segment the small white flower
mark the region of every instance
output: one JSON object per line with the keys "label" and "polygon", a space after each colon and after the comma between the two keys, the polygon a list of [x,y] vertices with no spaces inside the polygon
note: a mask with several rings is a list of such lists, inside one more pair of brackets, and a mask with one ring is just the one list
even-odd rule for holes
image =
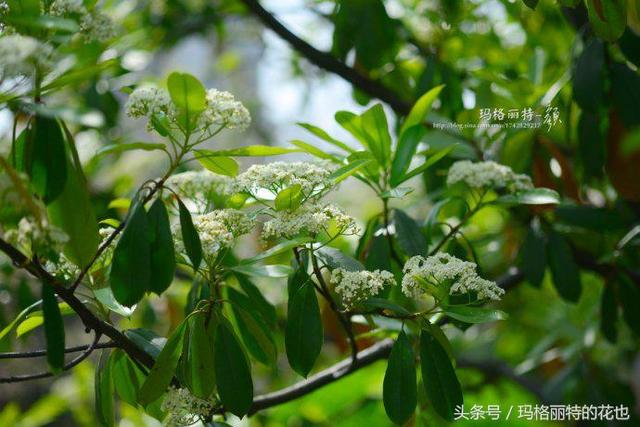
{"label": "small white flower", "polygon": [[274,218],[264,223],[262,234],[262,239],[267,240],[280,237],[291,238],[303,233],[314,235],[324,232],[328,233],[332,223],[337,229],[339,234],[351,235],[359,233],[359,228],[354,218],[346,214],[339,208],[333,205],[323,205],[312,203],[304,205],[293,211],[285,210],[277,212]]}
{"label": "small white flower", "polygon": [[331,282],[336,284],[335,291],[342,299],[346,307],[350,308],[365,300],[378,294],[387,285],[393,285],[395,282],[393,274],[387,271],[382,270],[368,271],[347,271],[341,268],[338,268],[332,271]]}
{"label": "small white flower", "polygon": [[0,79],[4,78],[22,76],[30,76],[34,74],[37,69],[42,70],[48,68],[51,64],[51,57],[53,49],[48,45],[44,44],[32,37],[14,34],[0,37]]}
{"label": "small white flower", "polygon": [[453,164],[449,170],[447,181],[447,185],[452,185],[462,181],[471,188],[505,188],[510,192],[515,192],[532,189],[533,185],[529,176],[522,174],[517,174],[510,168],[492,161],[479,162],[473,163],[467,160],[463,160]]}
{"label": "small white flower", "polygon": [[46,270],[56,277],[63,280],[68,281],[75,278],[80,274],[81,270],[67,258],[62,254],[56,262],[48,261],[46,262],[45,267]]}
{"label": "small white flower", "polygon": [[499,300],[505,292],[496,283],[477,276],[475,263],[464,261],[445,253],[439,253],[426,258],[419,256],[414,256],[407,261],[403,269],[404,276],[402,282],[402,292],[409,297],[418,297],[428,291],[422,286],[424,281],[436,287],[443,287],[448,286],[449,295],[458,294],[466,294],[472,291],[476,291],[478,299]]}
{"label": "small white flower", "polygon": [[333,185],[329,178],[334,168],[327,162],[284,162],[278,161],[273,163],[253,165],[246,171],[235,178],[234,192],[245,192],[255,195],[260,190],[266,190],[274,195],[286,188],[297,184],[301,186],[301,191],[306,198],[317,196]]}
{"label": "small white flower", "polygon": [[96,10],[89,11],[84,5],[83,0],[55,0],[50,7],[50,13],[55,16],[63,16],[76,15],[79,21],[80,30],[86,41],[95,41],[104,42],[115,36],[115,31],[113,21],[106,15]]}
{"label": "small white flower", "polygon": [[207,418],[212,415],[216,405],[216,401],[201,399],[191,394],[187,388],[178,388],[171,386],[167,392],[160,409],[168,413],[168,417],[165,421],[166,425],[171,426],[188,426],[194,424],[201,418]]}
{"label": "small white flower", "polygon": [[82,0],[55,0],[51,5],[49,11],[51,15],[58,16],[62,16],[68,14],[82,14],[87,13],[87,9],[85,8]]}
{"label": "small white flower", "polygon": [[204,212],[211,207],[218,207],[216,206],[211,206],[217,196],[229,195],[232,182],[232,178],[210,172],[207,170],[189,171],[173,175],[166,181],[165,185],[176,193],[182,198],[191,200],[195,203],[198,212]]}
{"label": "small white flower", "polygon": [[44,221],[39,222],[29,217],[25,217],[20,220],[17,229],[8,230],[5,234],[5,239],[14,245],[19,247],[29,252],[33,255],[39,255],[44,256],[51,260],[57,261],[64,245],[69,239],[68,235],[62,230]]}
{"label": "small white flower", "polygon": [[247,128],[251,121],[250,113],[241,102],[237,101],[231,93],[214,89],[209,89],[206,94],[206,108],[202,113],[199,119],[201,128],[208,128],[212,126],[224,126],[230,129],[237,128],[242,130]]}
{"label": "small white flower", "polygon": [[131,94],[125,106],[125,110],[127,115],[132,118],[141,118],[145,117],[149,118],[154,115],[161,113],[172,116],[175,110],[175,108],[167,91],[151,86],[136,88]]}

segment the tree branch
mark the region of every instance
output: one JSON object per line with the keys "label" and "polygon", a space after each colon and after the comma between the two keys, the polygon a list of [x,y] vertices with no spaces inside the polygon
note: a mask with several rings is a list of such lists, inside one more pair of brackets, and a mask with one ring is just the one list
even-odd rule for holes
{"label": "tree branch", "polygon": [[87,329],[88,330],[94,330],[97,334],[104,335],[110,338],[116,346],[122,348],[132,359],[136,360],[146,367],[151,368],[154,363],[154,359],[147,353],[139,347],[111,324],[100,319],[93,314],[73,293],[73,289],[68,289],[40,265],[26,257],[23,253],[1,238],[0,239],[0,251],[4,252],[12,261],[17,267],[25,269],[31,274],[42,281],[43,286],[52,286],[57,295],[73,309],[78,315]]}
{"label": "tree branch", "polygon": [[353,68],[348,66],[329,53],[320,51],[294,34],[279,21],[256,0],[240,0],[244,5],[266,26],[287,42],[299,53],[316,66],[339,76],[350,83],[355,87],[388,104],[393,110],[402,115],[407,115],[412,105],[381,83],[366,76]]}
{"label": "tree branch", "polygon": [[[34,358],[46,356],[48,350],[44,349],[37,350],[20,352],[10,352],[0,353],[0,359],[17,359]],[[88,349],[91,345],[81,345],[79,346],[69,347],[64,350],[65,353],[74,353],[84,351]],[[97,349],[113,348],[118,347],[112,342],[107,342],[103,343],[99,343],[94,346],[94,350]]]}

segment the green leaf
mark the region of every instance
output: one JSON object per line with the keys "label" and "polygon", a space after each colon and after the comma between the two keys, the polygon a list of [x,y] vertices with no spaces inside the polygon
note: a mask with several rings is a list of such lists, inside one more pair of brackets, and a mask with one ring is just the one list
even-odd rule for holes
{"label": "green leaf", "polygon": [[32,30],[49,30],[58,31],[66,33],[73,33],[79,31],[79,27],[76,21],[56,16],[42,15],[34,19],[33,17],[7,17],[5,23],[15,27],[28,28]]}
{"label": "green leaf", "polygon": [[368,150],[373,154],[373,150],[369,146],[369,138],[363,129],[362,122],[362,117],[348,111],[338,111],[335,115],[335,121],[339,124],[352,135]]}
{"label": "green leaf", "polygon": [[461,387],[448,355],[446,351],[437,339],[427,332],[423,330],[420,337],[420,355],[423,384],[428,398],[436,412],[444,419],[448,421],[453,421],[455,406],[463,404],[463,397]]}
{"label": "green leaf", "polygon": [[[601,125],[600,115],[587,111],[583,111],[580,115],[577,132],[578,132],[578,153],[584,168],[584,173],[588,176],[601,177],[603,174],[606,156],[606,147],[604,131]],[[621,148],[624,154],[624,142]]]}
{"label": "green leaf", "polygon": [[387,118],[382,105],[378,103],[373,106],[364,112],[361,116],[362,129],[367,139],[369,149],[380,164],[387,167],[391,160],[391,146],[392,142],[389,134]]}
{"label": "green leaf", "polygon": [[[199,398],[206,399],[210,397],[214,390],[215,382],[214,357],[213,342],[207,330],[207,316],[203,313],[192,316],[189,320],[188,325],[189,331],[185,338],[188,337],[188,345],[186,345],[186,357],[183,353],[189,372],[189,388],[192,393]],[[215,324],[208,326],[214,328]]]}
{"label": "green leaf", "polygon": [[181,227],[181,231],[185,249],[195,271],[199,268],[203,257],[201,241],[197,231],[193,223],[192,218],[190,213],[182,201],[178,198],[179,210],[179,215]]}
{"label": "green leaf", "polygon": [[596,34],[600,37],[611,42],[617,40],[623,33],[627,24],[627,0],[586,0],[586,4],[590,23]]}
{"label": "green leaf", "polygon": [[203,150],[194,150],[198,156],[197,158],[203,167],[212,172],[222,175],[234,177],[238,174],[239,166],[237,162],[232,157],[214,156],[202,156]]}
{"label": "green leaf", "polygon": [[359,271],[364,270],[364,266],[357,260],[345,254],[341,251],[332,247],[326,246],[317,250],[316,254],[319,259],[331,269],[342,268],[348,271]]}
{"label": "green leaf", "polygon": [[351,153],[355,151],[343,142],[336,139],[327,134],[324,130],[316,126],[306,123],[299,122],[297,124],[305,129],[314,135],[335,146],[347,152]]}
{"label": "green leaf", "polygon": [[584,110],[595,112],[599,109],[603,99],[604,93],[604,81],[603,77],[605,56],[603,41],[594,37],[586,44],[581,54],[575,61],[572,78],[573,90],[573,97],[577,104]]}
{"label": "green leaf", "polygon": [[640,111],[637,107],[640,99],[640,76],[637,71],[633,70],[624,63],[615,63],[611,65],[611,84],[613,103],[624,124],[629,128],[640,126]]}
{"label": "green leaf", "polygon": [[374,298],[370,298],[363,302],[363,306],[374,308],[386,310],[390,311],[397,315],[404,316],[409,316],[412,314],[408,310],[401,306],[393,302],[386,299],[373,297]]}
{"label": "green leaf", "polygon": [[396,240],[401,249],[409,256],[420,255],[426,255],[427,251],[427,243],[422,231],[417,223],[403,211],[399,209],[395,209],[394,212],[393,222],[395,226]]}
{"label": "green leaf", "polygon": [[619,292],[619,297],[622,308],[623,318],[624,320],[636,336],[640,336],[640,292],[637,287],[629,277],[623,274],[619,274],[617,277],[617,288]]}
{"label": "green leaf", "polygon": [[150,261],[149,226],[146,213],[143,205],[140,201],[135,203],[131,211],[125,227],[114,251],[110,274],[110,281],[113,294],[117,301],[124,306],[130,307],[140,301],[150,286],[151,275],[150,268]]}
{"label": "green leaf", "polygon": [[608,282],[605,283],[602,295],[600,308],[601,312],[600,321],[600,330],[605,338],[614,345],[617,340],[617,330],[618,308],[615,296],[615,290],[614,288],[615,282]]}
{"label": "green leaf", "polygon": [[521,269],[527,281],[532,285],[539,288],[544,277],[547,261],[545,237],[540,227],[535,227],[532,225],[529,230],[520,251],[520,263]]}
{"label": "green leaf", "polygon": [[276,362],[277,351],[271,331],[259,311],[252,309],[252,303],[247,296],[232,288],[227,288],[228,297],[231,302],[231,307],[237,327],[243,342],[251,355],[258,361],[266,365],[274,366]]}
{"label": "green leaf", "polygon": [[42,303],[42,300],[39,300],[22,310],[5,328],[0,331],[0,341],[9,334],[9,332],[13,329],[24,319],[32,312],[36,310]]}
{"label": "green leaf", "polygon": [[280,191],[277,195],[274,202],[275,210],[278,211],[289,210],[293,210],[297,209],[300,205],[303,197],[302,190],[302,186],[299,184],[295,184],[291,186]]}
{"label": "green leaf", "polygon": [[95,405],[96,417],[100,425],[108,427],[115,425],[114,396],[114,384],[111,370],[110,355],[111,350],[105,349],[101,352],[95,371],[95,378],[94,382],[95,394]]}
{"label": "green leaf", "polygon": [[151,206],[147,214],[148,225],[150,238],[150,274],[149,291],[153,292],[160,295],[169,287],[173,280],[176,266],[174,246],[168,214],[165,206],[161,199],[157,198]]}
{"label": "green leaf", "polygon": [[168,339],[159,354],[149,374],[139,390],[138,399],[138,403],[144,406],[152,403],[162,396],[167,388],[170,384],[176,370],[177,365],[183,350],[183,344],[187,322],[183,321],[176,329]]}
{"label": "green leaf", "polygon": [[384,378],[383,389],[383,401],[386,413],[391,420],[396,423],[402,425],[413,415],[417,404],[417,384],[415,362],[415,358],[411,344],[403,330],[401,331],[390,352],[388,363]]}
{"label": "green leaf", "polygon": [[132,341],[139,347],[155,359],[157,359],[167,340],[166,338],[161,336],[150,330],[139,328],[134,328],[132,329],[128,329],[124,331],[124,335]]}
{"label": "green leaf", "polygon": [[63,252],[72,262],[81,267],[88,265],[97,251],[100,241],[98,226],[85,175],[78,160],[78,156],[72,136],[67,132],[66,142],[68,151],[65,157],[66,161],[67,177],[63,191],[56,200],[49,204],[47,211],[50,222],[64,231],[69,237],[63,248]]}
{"label": "green leaf", "polygon": [[265,298],[255,284],[254,284],[246,277],[240,274],[236,274],[236,277],[241,288],[248,297],[250,310],[258,311],[264,319],[269,327],[273,329],[277,326],[277,316],[275,307]]}
{"label": "green leaf", "polygon": [[250,145],[232,149],[216,150],[197,150],[198,155],[198,159],[202,158],[217,157],[255,157],[274,156],[298,152],[302,150],[282,147],[263,145]]}
{"label": "green leaf", "polygon": [[481,307],[459,306],[449,306],[444,310],[445,314],[454,319],[467,323],[486,323],[500,320],[504,320],[508,317],[506,313],[500,310],[483,308]]}
{"label": "green leaf", "polygon": [[287,240],[277,244],[270,248],[266,250],[259,253],[253,257],[241,260],[239,264],[252,264],[265,259],[291,250],[294,248],[302,246],[313,241],[313,239],[309,237],[300,237],[291,240]]}
{"label": "green leaf", "polygon": [[257,277],[278,278],[287,277],[291,271],[290,267],[286,265],[247,265],[241,264],[235,266],[229,267],[229,270],[245,275]]}
{"label": "green leaf", "polygon": [[145,380],[145,375],[128,356],[122,349],[114,349],[110,356],[111,372],[115,391],[121,400],[133,406],[137,405],[137,397],[141,386]]}
{"label": "green leaf", "polygon": [[357,172],[364,167],[370,164],[373,161],[370,159],[363,159],[359,160],[355,160],[344,166],[334,171],[328,178],[337,184]]}
{"label": "green leaf", "polygon": [[304,142],[299,140],[291,140],[290,143],[301,149],[301,150],[321,159],[330,160],[338,164],[341,161],[336,157],[327,153],[313,145]]}
{"label": "green leaf", "polygon": [[47,351],[47,361],[52,372],[57,373],[61,372],[65,363],[65,331],[62,317],[53,287],[48,283],[43,283],[42,288],[42,308],[44,319],[44,328]]}
{"label": "green leaf", "polygon": [[[16,328],[16,337],[21,337],[35,329],[44,324],[44,316],[43,311],[35,311],[28,315],[26,319],[19,324]],[[65,303],[59,303],[58,305],[61,316],[65,316],[75,314],[75,311],[69,307],[69,305]]]}
{"label": "green leaf", "polygon": [[157,143],[136,142],[132,143],[128,143],[110,144],[100,148],[96,153],[96,157],[101,157],[109,154],[120,153],[125,151],[138,150],[150,151],[157,150],[165,150],[165,145]]}
{"label": "green leaf", "polygon": [[405,133],[415,126],[423,123],[424,122],[432,107],[433,103],[438,97],[445,85],[440,85],[431,89],[420,97],[414,105],[402,126],[400,134],[400,142],[405,137]]}
{"label": "green leaf", "polygon": [[35,190],[43,199],[45,204],[49,204],[61,195],[65,187],[67,178],[67,158],[63,133],[57,120],[43,117],[36,117],[33,124],[32,133],[33,142],[31,154],[31,160],[28,171],[31,178],[31,182]]}
{"label": "green leaf", "polygon": [[522,191],[515,194],[509,194],[498,197],[494,202],[494,203],[507,206],[520,205],[539,205],[556,204],[560,203],[560,197],[558,193],[553,190],[546,188],[537,188],[530,190]]}
{"label": "green leaf", "polygon": [[536,8],[539,1],[540,0],[523,0],[526,6],[533,10]]}
{"label": "green leaf", "polygon": [[171,99],[178,109],[179,119],[184,129],[191,129],[200,113],[206,109],[206,90],[199,80],[190,74],[174,72],[169,75],[167,82],[167,86]]}
{"label": "green leaf", "polygon": [[289,301],[287,322],[285,333],[285,344],[288,361],[293,370],[305,378],[313,366],[321,351],[323,342],[323,329],[319,307],[314,287],[309,282],[300,287]]}
{"label": "green leaf", "polygon": [[392,186],[396,186],[407,171],[415,154],[419,144],[425,136],[426,130],[423,125],[415,125],[405,131],[401,134],[392,164],[390,182]]}
{"label": "green leaf", "polygon": [[401,198],[411,193],[415,190],[414,188],[406,187],[398,187],[387,191],[385,191],[379,194],[379,197],[383,199],[400,198]]}
{"label": "green leaf", "polygon": [[404,175],[397,183],[397,186],[408,180],[424,172],[434,165],[439,161],[449,154],[457,145],[450,145],[450,146],[443,148],[427,158],[425,162]]}
{"label": "green leaf", "polygon": [[249,362],[226,318],[219,322],[215,335],[214,356],[214,362],[218,391],[221,400],[226,410],[241,418],[249,411],[253,401],[253,386]]}
{"label": "green leaf", "polygon": [[576,303],[579,300],[582,288],[579,268],[573,256],[570,245],[564,237],[556,232],[551,232],[548,239],[547,250],[548,257],[547,261],[552,274],[554,284],[561,297],[567,301]]}

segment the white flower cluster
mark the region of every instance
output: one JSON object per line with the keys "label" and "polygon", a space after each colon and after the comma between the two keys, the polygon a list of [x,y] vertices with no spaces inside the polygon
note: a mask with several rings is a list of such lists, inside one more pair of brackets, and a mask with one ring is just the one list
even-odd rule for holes
{"label": "white flower cluster", "polygon": [[34,74],[36,70],[42,70],[48,68],[51,64],[51,57],[53,49],[48,45],[44,44],[32,37],[13,34],[0,37],[0,79],[21,76],[30,76]]}
{"label": "white flower cluster", "polygon": [[235,178],[234,192],[245,192],[255,195],[259,190],[264,189],[269,191],[274,195],[283,189],[297,184],[301,186],[301,190],[305,197],[312,197],[331,187],[332,183],[329,177],[334,168],[327,162],[286,162],[278,161],[266,164],[253,165],[247,170]]}
{"label": "white flower cluster", "polygon": [[171,426],[189,426],[195,423],[201,418],[207,418],[211,416],[215,408],[215,402],[199,398],[191,394],[187,388],[178,388],[171,386],[167,392],[161,406],[162,410],[168,413],[168,417],[165,421],[166,425]]}
{"label": "white flower cluster", "polygon": [[50,13],[55,16],[76,16],[79,20],[80,30],[86,41],[95,41],[104,42],[115,36],[115,30],[112,20],[106,15],[96,10],[90,11],[85,7],[82,0],[55,0],[50,7]]}
{"label": "white flower cluster", "polygon": [[25,250],[29,251],[32,255],[36,254],[43,255],[52,260],[57,260],[64,244],[68,241],[69,237],[65,232],[58,228],[43,221],[39,223],[35,220],[29,217],[25,217],[20,220],[18,224],[18,228],[9,230],[5,234],[5,238],[8,242]]}
{"label": "white flower cluster", "polygon": [[449,294],[466,294],[472,291],[476,291],[478,299],[499,300],[505,292],[496,283],[479,277],[476,271],[476,264],[471,262],[463,261],[446,253],[440,253],[426,258],[419,256],[414,256],[407,261],[403,269],[404,276],[402,282],[402,292],[409,297],[418,297],[425,293],[421,280],[437,287],[449,286]]}
{"label": "white flower cluster", "polygon": [[171,116],[175,113],[175,108],[167,91],[151,86],[146,86],[135,89],[130,95],[125,107],[125,111],[128,116],[135,119],[139,118],[148,117],[161,113]]}
{"label": "white flower cluster", "polygon": [[[235,238],[251,231],[254,226],[254,220],[249,217],[243,212],[232,209],[222,209],[213,211],[207,214],[193,216],[193,224],[200,237],[204,258],[208,261],[213,261],[221,249],[232,247]],[[184,243],[182,239],[179,224],[174,225],[173,233],[176,237],[175,242],[177,252],[181,253],[185,253]]]}
{"label": "white flower cluster", "polygon": [[60,255],[59,259],[55,262],[47,261],[45,265],[45,269],[50,273],[56,277],[65,281],[68,281],[76,277],[80,274],[81,270],[67,258],[63,255]]}
{"label": "white flower cluster", "polygon": [[222,196],[230,194],[230,189],[232,182],[232,178],[210,172],[207,170],[189,171],[173,175],[166,181],[165,185],[170,189],[183,198],[189,199],[195,203],[198,211],[203,213],[209,207],[214,196],[218,195]]}
{"label": "white flower cluster", "polygon": [[454,163],[449,170],[447,181],[447,185],[452,185],[462,181],[471,188],[503,188],[512,193],[520,191],[533,189],[533,185],[530,177],[524,174],[517,174],[510,168],[492,161],[472,163],[471,161],[465,160]]}
{"label": "white flower cluster", "polygon": [[232,93],[215,89],[208,89],[206,95],[206,108],[199,118],[199,123],[201,127],[206,129],[212,126],[220,127],[225,126],[230,129],[237,128],[243,130],[247,128],[251,122],[251,117],[249,112],[243,104],[235,99]]}
{"label": "white flower cluster", "polygon": [[378,294],[387,285],[392,285],[396,283],[393,274],[387,271],[382,270],[368,271],[347,271],[341,268],[337,268],[332,271],[331,282],[335,284],[335,291],[341,298],[345,306],[349,308],[365,300]]}
{"label": "white flower cluster", "polygon": [[324,231],[327,232],[333,223],[338,230],[340,234],[359,234],[359,228],[354,218],[346,214],[339,208],[333,205],[322,205],[314,203],[308,203],[293,211],[285,210],[276,212],[275,217],[263,224],[262,239],[267,240],[280,237],[291,238],[299,234],[304,233],[315,235]]}

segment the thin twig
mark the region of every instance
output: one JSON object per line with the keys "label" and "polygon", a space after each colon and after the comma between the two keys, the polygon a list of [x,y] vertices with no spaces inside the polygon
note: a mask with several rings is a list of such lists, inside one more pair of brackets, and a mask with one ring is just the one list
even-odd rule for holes
{"label": "thin twig", "polygon": [[[44,349],[35,350],[22,352],[10,352],[0,353],[0,359],[17,359],[34,358],[46,356],[48,350]],[[64,350],[65,353],[74,353],[84,351],[88,349],[92,345],[81,345],[79,346],[69,347]],[[99,343],[94,346],[94,350],[97,349],[114,348],[118,346],[111,341],[103,343]]]}

